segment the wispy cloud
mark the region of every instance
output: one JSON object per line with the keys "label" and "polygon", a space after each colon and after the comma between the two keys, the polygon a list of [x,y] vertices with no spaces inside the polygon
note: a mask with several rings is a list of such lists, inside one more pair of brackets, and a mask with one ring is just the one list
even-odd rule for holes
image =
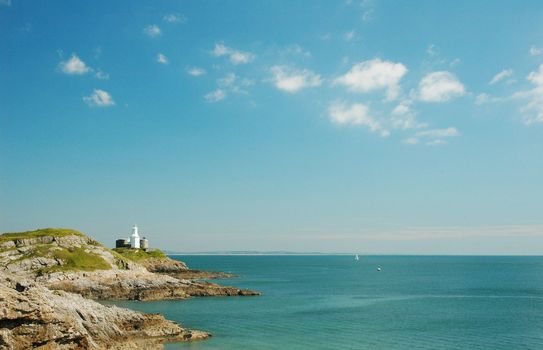
{"label": "wispy cloud", "polygon": [[162,32],[159,26],[155,25],[149,25],[143,29],[144,34],[145,34],[150,37],[153,38],[159,37],[162,33]]}
{"label": "wispy cloud", "polygon": [[350,30],[352,31],[345,32],[343,35],[343,39],[346,41],[351,41],[355,38],[356,34],[355,30]]}
{"label": "wispy cloud", "polygon": [[168,59],[164,54],[160,53],[158,53],[156,57],[156,61],[161,64],[163,64],[165,65],[169,63]]}
{"label": "wispy cloud", "polygon": [[503,100],[503,98],[493,96],[487,93],[481,93],[477,95],[475,99],[475,104],[480,105],[490,103],[498,102]]}
{"label": "wispy cloud", "polygon": [[217,80],[217,85],[221,88],[226,89],[231,92],[238,93],[249,93],[246,89],[254,84],[254,80],[243,78],[238,77],[234,72],[230,72],[223,77]]}
{"label": "wispy cloud", "polygon": [[298,69],[287,66],[281,66],[277,65],[270,68],[273,77],[272,79],[274,86],[278,89],[291,93],[295,93],[305,88],[321,86],[322,82],[321,76],[307,69]]}
{"label": "wispy cloud", "polygon": [[386,90],[387,99],[391,100],[396,99],[400,92],[400,79],[407,73],[407,69],[403,64],[387,61],[383,61],[379,59],[372,59],[374,60],[365,61],[355,64],[347,73],[334,80],[334,84],[344,85],[351,91],[364,93],[382,89]]}
{"label": "wispy cloud", "polygon": [[185,23],[187,20],[186,16],[182,15],[184,14],[175,13],[171,13],[163,16],[163,21],[167,22],[168,23]]}
{"label": "wispy cloud", "polygon": [[491,85],[493,85],[513,75],[513,70],[511,69],[505,69],[501,71],[494,76],[489,83]]}
{"label": "wispy cloud", "polygon": [[450,137],[459,136],[460,135],[457,129],[453,127],[447,127],[449,128],[439,129],[435,129],[420,131],[416,133],[417,138],[418,137],[431,137],[435,138]]}
{"label": "wispy cloud", "polygon": [[333,123],[341,125],[356,125],[365,126],[372,132],[378,133],[382,136],[385,137],[389,135],[389,131],[383,128],[380,123],[371,116],[369,112],[369,108],[365,105],[361,103],[348,104],[345,102],[338,101],[331,104],[328,109],[328,116]]}
{"label": "wispy cloud", "polygon": [[442,129],[437,129],[423,130],[418,132],[412,137],[405,140],[404,139],[404,143],[410,144],[414,145],[420,143],[421,140],[425,140],[425,143],[432,146],[446,144],[446,141],[443,139],[460,136],[460,134],[456,128],[452,127]]}
{"label": "wispy cloud", "polygon": [[83,101],[91,107],[106,107],[115,105],[115,103],[113,99],[109,93],[103,90],[99,89],[94,89],[94,91],[88,96],[83,97]]}
{"label": "wispy cloud", "polygon": [[187,67],[186,70],[187,74],[191,75],[196,77],[201,76],[206,74],[206,70],[202,68],[196,67]]}
{"label": "wispy cloud", "polygon": [[438,71],[426,75],[419,83],[419,100],[426,102],[445,102],[457,97],[464,95],[466,91],[464,86],[452,73],[445,71]]}
{"label": "wispy cloud", "polygon": [[210,92],[204,96],[205,101],[211,103],[213,103],[221,101],[225,99],[226,98],[226,94],[224,90],[220,89],[213,90],[215,91]]}
{"label": "wispy cloud", "polygon": [[415,145],[419,143],[419,139],[415,137],[412,137],[408,138],[404,140],[403,139],[403,143],[411,145]]}
{"label": "wispy cloud", "polygon": [[306,57],[311,57],[311,52],[308,51],[298,44],[294,44],[286,47],[282,50],[281,51],[282,54],[293,55],[298,55]]}
{"label": "wispy cloud", "polygon": [[407,99],[402,101],[392,110],[391,115],[392,115],[391,119],[392,127],[396,129],[405,129],[422,128],[427,126],[427,124],[419,123],[416,118],[417,113],[413,110],[412,105],[414,101]]}
{"label": "wispy cloud", "polygon": [[543,49],[535,46],[531,46],[529,52],[531,56],[539,56],[543,54]]}
{"label": "wispy cloud", "polygon": [[90,67],[74,53],[73,53],[69,60],[59,62],[59,67],[62,72],[66,74],[75,75],[83,75],[93,70]]}
{"label": "wispy cloud", "polygon": [[480,237],[496,237],[543,236],[543,225],[505,225],[503,226],[488,226],[466,227],[457,226],[443,227],[411,227],[374,231],[364,230],[351,233],[337,233],[332,235],[322,234],[324,235],[313,234],[307,238],[322,240],[380,240],[391,241],[414,240],[441,239],[459,238]]}
{"label": "wispy cloud", "polygon": [[525,78],[534,86],[532,89],[518,92],[513,94],[513,98],[528,101],[521,109],[523,113],[523,119],[526,125],[530,125],[536,123],[543,123],[543,64],[541,64],[537,71],[533,71]]}
{"label": "wispy cloud", "polygon": [[433,57],[439,55],[437,46],[433,44],[430,44],[427,48],[426,52],[428,56]]}
{"label": "wispy cloud", "polygon": [[95,77],[102,80],[108,80],[110,76],[109,75],[108,73],[101,71],[103,70],[98,69],[95,74]]}
{"label": "wispy cloud", "polygon": [[228,57],[231,63],[236,65],[241,64],[245,64],[249,63],[253,61],[255,57],[255,55],[249,52],[245,52],[241,51],[228,47],[221,43],[216,43],[212,54],[217,57],[226,56]]}

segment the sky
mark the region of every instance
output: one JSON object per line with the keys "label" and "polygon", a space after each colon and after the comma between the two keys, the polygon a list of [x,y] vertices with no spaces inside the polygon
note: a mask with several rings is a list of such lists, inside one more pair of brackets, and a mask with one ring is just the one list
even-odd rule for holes
{"label": "sky", "polygon": [[48,227],[77,228],[111,247],[116,238],[128,236],[132,224],[138,225],[153,247],[184,252],[240,250],[346,252],[374,254],[542,254],[543,248],[543,3],[539,1],[294,1],[95,1],[91,2],[0,0],[0,233]]}

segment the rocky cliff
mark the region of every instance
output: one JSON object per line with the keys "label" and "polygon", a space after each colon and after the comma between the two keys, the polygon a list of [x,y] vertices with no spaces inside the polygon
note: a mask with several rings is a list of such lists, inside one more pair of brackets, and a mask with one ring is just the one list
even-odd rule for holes
{"label": "rocky cliff", "polygon": [[31,282],[5,273],[0,276],[0,349],[106,349],[161,349],[163,342],[184,341],[209,338],[210,334],[204,332],[187,330],[157,314],[144,314],[113,306],[107,307],[76,294],[59,291],[52,291],[36,282]]}
{"label": "rocky cliff", "polygon": [[149,254],[142,251],[117,251],[109,249],[78,231],[65,229],[45,229],[20,233],[0,235],[0,271],[14,273],[39,282],[51,289],[67,291],[80,294],[91,299],[118,299],[141,300],[183,299],[192,296],[213,296],[258,295],[256,292],[195,280],[204,278],[217,277],[219,273],[206,273],[189,270],[185,264],[155,253]]}
{"label": "rocky cliff", "polygon": [[119,299],[146,300],[183,299],[192,296],[214,296],[259,295],[255,292],[216,284],[195,279],[221,276],[214,273],[194,272],[183,263],[168,258],[155,252],[149,258],[140,252],[119,252],[109,249],[78,231],[66,229],[44,229],[33,231],[0,235],[0,349],[22,349],[31,348],[54,349],[96,349],[109,348],[118,349],[143,348],[148,349],[161,348],[162,343],[168,341],[183,341],[208,338],[209,333],[187,330],[159,315],[147,315],[121,308],[104,306],[91,300]]}

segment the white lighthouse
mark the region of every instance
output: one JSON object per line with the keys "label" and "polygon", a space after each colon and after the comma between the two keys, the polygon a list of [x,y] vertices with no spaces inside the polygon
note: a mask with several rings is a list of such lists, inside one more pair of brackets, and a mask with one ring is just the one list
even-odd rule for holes
{"label": "white lighthouse", "polygon": [[138,233],[138,228],[135,224],[132,229],[132,234],[130,238],[130,242],[131,248],[135,249],[139,249],[140,247],[140,237]]}

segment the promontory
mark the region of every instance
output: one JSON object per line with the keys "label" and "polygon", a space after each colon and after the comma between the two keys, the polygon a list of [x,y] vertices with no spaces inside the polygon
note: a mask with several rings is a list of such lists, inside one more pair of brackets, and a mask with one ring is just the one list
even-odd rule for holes
{"label": "promontory", "polygon": [[258,292],[220,285],[206,281],[212,278],[225,278],[228,274],[191,270],[183,263],[169,258],[160,251],[109,249],[81,232],[70,229],[47,228],[32,231],[0,235],[0,349],[142,349],[160,349],[165,342],[201,340],[210,337],[210,333],[188,329],[157,314],[145,314],[114,306],[106,306],[94,301],[111,299],[146,300],[183,299],[194,296],[235,296],[258,295]]}

